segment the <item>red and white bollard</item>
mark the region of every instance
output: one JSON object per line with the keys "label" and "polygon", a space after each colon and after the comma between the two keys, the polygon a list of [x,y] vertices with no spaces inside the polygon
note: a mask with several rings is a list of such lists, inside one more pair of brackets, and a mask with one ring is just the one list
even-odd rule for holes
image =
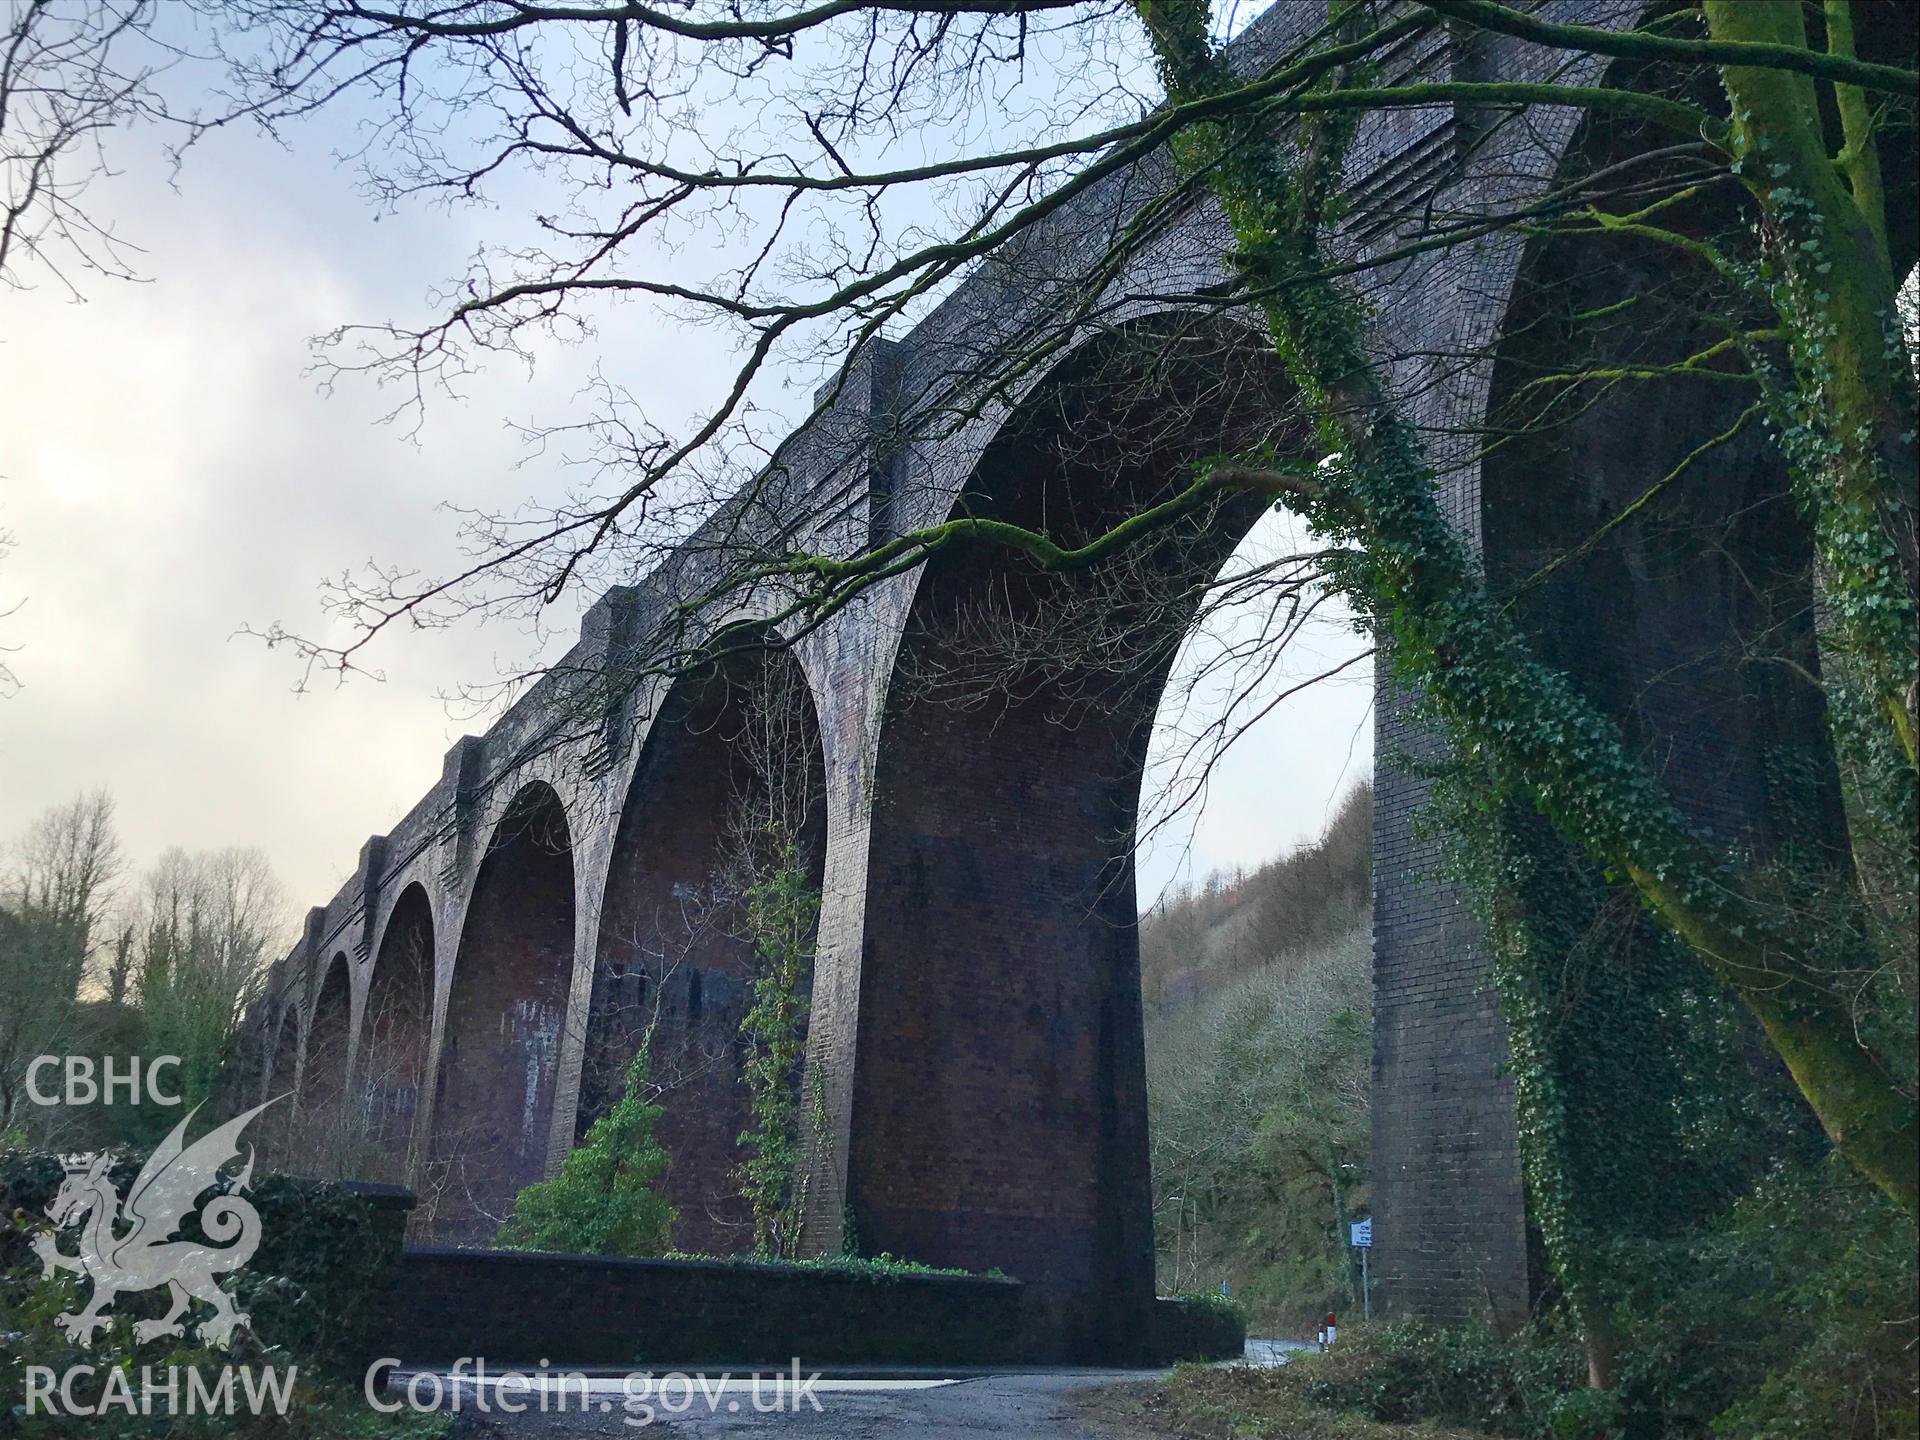
{"label": "red and white bollard", "polygon": [[1329,1312],[1317,1333],[1316,1338],[1319,1347],[1322,1352],[1329,1351],[1336,1339],[1336,1326],[1334,1313]]}

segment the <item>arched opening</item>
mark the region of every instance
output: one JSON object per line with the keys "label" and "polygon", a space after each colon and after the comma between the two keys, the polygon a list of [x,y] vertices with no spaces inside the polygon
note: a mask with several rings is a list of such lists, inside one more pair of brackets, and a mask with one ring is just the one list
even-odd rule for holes
{"label": "arched opening", "polygon": [[403,892],[388,920],[370,979],[356,1082],[374,1177],[394,1183],[404,1182],[415,1116],[420,1104],[432,1015],[434,932],[432,911],[425,889],[416,882]]}
{"label": "arched opening", "polygon": [[[875,769],[847,1196],[859,1245],[933,1263],[1001,1269],[1025,1281],[1035,1330],[1068,1354],[1111,1356],[1141,1345],[1154,1289],[1134,849],[1143,762],[1167,671],[1208,585],[1266,506],[1246,496],[1216,506],[1086,572],[1049,576],[1006,548],[985,543],[941,552],[920,576],[890,686]],[[1042,529],[1064,545],[1085,540],[1192,482],[1196,461],[1262,449],[1298,455],[1292,403],[1268,347],[1238,327],[1195,318],[1169,318],[1109,333],[1079,349],[1024,402],[982,457],[958,503],[961,511]]]}
{"label": "arched opening", "polygon": [[285,1003],[273,1031],[265,1099],[286,1096],[275,1108],[283,1116],[294,1108],[294,1098],[291,1093],[296,1085],[298,1066],[298,1005],[290,1000]]}
{"label": "arched opening", "polygon": [[467,911],[450,989],[439,1063],[433,1130],[433,1162],[422,1183],[423,1230],[450,1244],[485,1244],[510,1211],[518,1191],[544,1174],[551,1126],[555,1076],[568,996],[574,944],[574,890],[571,839],[561,800],[550,786],[535,781],[517,795],[492,835]]}
{"label": "arched opening", "polygon": [[[749,890],[783,877],[804,893],[790,919],[809,953],[824,862],[824,766],[817,717],[805,675],[792,654],[761,628],[742,625],[716,639],[710,660],[675,681],[649,731],[624,806],[607,879],[575,1134],[582,1137],[619,1095],[624,1071],[650,1028],[652,1083],[663,1112],[656,1132],[671,1158],[665,1189],[678,1211],[673,1243],[695,1253],[730,1253],[751,1244],[751,1218],[736,1172],[743,1156],[737,1137],[751,1124],[741,1030],[772,935],[756,934],[783,919],[746,903]],[[810,986],[810,964],[804,964],[801,985]]]}
{"label": "arched opening", "polygon": [[257,1123],[262,1151],[283,1167],[296,1120],[297,1098],[294,1092],[298,1076],[299,1015],[297,1001],[290,997],[283,1000],[277,1019],[272,1022],[266,1055],[265,1090],[254,1103],[273,1102]]}
{"label": "arched opening", "polygon": [[1312,537],[1294,516],[1279,511],[1263,516],[1226,564],[1176,658],[1160,702],[1143,782],[1135,857],[1158,1294],[1231,1293],[1258,1333],[1290,1333],[1361,1303],[1359,1262],[1346,1242],[1349,1223],[1370,1213],[1367,1160],[1370,1129],[1373,646],[1342,597],[1322,585],[1289,583],[1314,575]]}
{"label": "arched opening", "polygon": [[[1487,583],[1535,650],[1606,714],[1712,848],[1761,863],[1794,851],[1803,863],[1844,843],[1838,783],[1817,677],[1812,548],[1757,384],[1743,357],[1778,321],[1740,285],[1678,246],[1584,225],[1537,234],[1521,258],[1493,353],[1477,514]],[[1490,842],[1510,856],[1508,912],[1556,1008],[1550,1032],[1529,1034],[1525,1063],[1547,1073],[1536,1089],[1578,1098],[1530,1133],[1571,1195],[1568,1231],[1640,1243],[1700,1227],[1800,1141],[1794,1102],[1767,1061],[1737,1088],[1716,1079],[1766,1053],[1730,996],[1531,808],[1515,803],[1490,818]],[[1548,1278],[1531,1264],[1516,1144],[1495,1128],[1496,1110],[1514,1105],[1511,1083],[1486,1076],[1461,1086],[1449,1046],[1411,1024],[1436,1009],[1429,946],[1415,931],[1433,909],[1391,906],[1413,923],[1381,931],[1378,1021],[1406,1041],[1380,1054],[1377,1104],[1401,1118],[1374,1153],[1386,1223],[1373,1257],[1387,1310],[1459,1318],[1489,1306],[1503,1323],[1522,1322]],[[1735,255],[1755,255],[1755,217],[1740,185],[1704,183],[1702,162],[1618,117],[1594,114],[1577,131],[1560,168],[1562,183],[1605,174],[1584,196],[1603,212],[1659,214],[1659,226]],[[1504,1167],[1509,1201],[1497,1203],[1491,1175]],[[1683,1194],[1669,1182],[1675,1170],[1702,1178]],[[1672,1157],[1669,1167],[1646,1167],[1648,1153]],[[1462,1207],[1463,1185],[1481,1202]]]}
{"label": "arched opening", "polygon": [[351,1035],[351,980],[348,958],[343,951],[332,956],[315,1002],[308,1033],[306,1060],[301,1079],[301,1113],[310,1126],[330,1129],[339,1126],[347,1079],[346,1072]]}
{"label": "arched opening", "polygon": [[[1810,540],[1793,503],[1784,463],[1750,383],[1666,373],[1646,383],[1564,383],[1557,378],[1584,370],[1662,369],[1721,343],[1742,301],[1701,265],[1656,242],[1611,235],[1537,240],[1523,262],[1497,354],[1489,421],[1506,439],[1483,463],[1480,514],[1488,584],[1514,607],[1541,658],[1571,674],[1592,701],[1607,709],[1701,827],[1725,841],[1769,848],[1814,817],[1771,814],[1786,802],[1770,759],[1792,734],[1820,727],[1817,693],[1794,672],[1814,673]],[[1624,162],[1646,144],[1628,128],[1603,122],[1584,126],[1568,166],[1586,171]],[[1672,224],[1705,238],[1752,229],[1728,187],[1717,187],[1719,201],[1666,208]],[[1737,377],[1738,364],[1698,366]]]}

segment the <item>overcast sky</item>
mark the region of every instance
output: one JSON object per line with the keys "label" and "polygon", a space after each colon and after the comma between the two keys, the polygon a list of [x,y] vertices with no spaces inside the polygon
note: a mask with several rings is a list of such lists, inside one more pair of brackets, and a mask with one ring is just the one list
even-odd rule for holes
{"label": "overcast sky", "polygon": [[[718,341],[617,311],[586,346],[543,353],[533,373],[503,362],[466,387],[465,400],[436,402],[415,440],[376,423],[390,398],[350,381],[323,395],[307,371],[310,336],[344,322],[420,316],[428,288],[447,279],[521,197],[505,190],[498,209],[376,217],[332,155],[344,135],[314,126],[285,149],[241,132],[222,134],[192,156],[174,188],[152,142],[121,142],[119,177],[95,190],[96,207],[143,247],[143,285],[86,277],[82,304],[44,276],[32,292],[0,293],[0,530],[13,530],[17,547],[0,562],[0,605],[27,602],[0,629],[23,688],[0,702],[0,837],[14,837],[43,808],[98,786],[113,793],[130,857],[144,865],[166,846],[259,845],[301,909],[324,900],[351,871],[361,842],[392,824],[438,775],[446,746],[477,723],[437,697],[526,662],[540,638],[507,624],[389,637],[374,658],[387,677],[294,693],[296,659],[235,632],[246,624],[321,630],[317,582],[370,559],[435,570],[453,557],[456,523],[440,503],[502,508],[564,488],[554,463],[526,463],[505,422],[561,416],[596,361],[651,402],[678,409],[730,371]],[[1344,787],[1371,770],[1370,685],[1364,672],[1277,707],[1215,772],[1204,809],[1167,830],[1142,862],[1142,904],[1177,876],[1259,862],[1319,830]],[[1290,667],[1299,671],[1356,643],[1331,629]],[[569,602],[554,631],[572,633],[579,602]]]}

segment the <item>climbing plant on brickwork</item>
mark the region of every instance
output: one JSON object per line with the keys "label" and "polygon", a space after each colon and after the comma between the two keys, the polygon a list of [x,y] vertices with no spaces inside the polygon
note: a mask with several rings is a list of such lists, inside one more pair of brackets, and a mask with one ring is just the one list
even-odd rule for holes
{"label": "climbing plant on brickwork", "polygon": [[752,1208],[755,1252],[771,1258],[791,1258],[796,1254],[805,1212],[800,1172],[807,1136],[802,1089],[811,975],[820,895],[792,837],[783,837],[764,868],[752,877],[745,898],[749,930],[755,944],[757,969],[751,1004],[740,1024],[748,1049],[742,1077],[750,1093],[753,1125],[738,1138],[747,1154],[740,1165],[741,1186]]}
{"label": "climbing plant on brickwork", "polygon": [[[1416,681],[1460,754],[1484,766],[1483,795],[1518,792],[1573,842],[1631,882],[1641,899],[1756,1016],[1840,1150],[1912,1213],[1917,1205],[1914,1100],[1854,1034],[1851,1013],[1829,983],[1828,945],[1853,943],[1850,924],[1806,932],[1756,889],[1762,877],[1725,866],[1697,840],[1669,797],[1626,751],[1617,729],[1565,680],[1530,656],[1510,617],[1491,603],[1460,541],[1438,509],[1420,442],[1375,373],[1358,304],[1328,281],[1321,239],[1334,205],[1350,126],[1310,123],[1283,140],[1258,121],[1198,127],[1174,141],[1182,165],[1208,175],[1240,245],[1232,261],[1262,301],[1276,345],[1310,406],[1331,464],[1311,486],[1277,476],[1273,487],[1327,535],[1352,543],[1343,581],[1358,605],[1392,635],[1395,668]],[[1505,913],[1534,877],[1524,869],[1481,873],[1483,911],[1494,923],[1522,1100],[1529,1173],[1558,1270],[1586,1322],[1597,1382],[1611,1380],[1601,1306],[1588,1298],[1567,1155],[1576,1138],[1563,1081],[1579,1047],[1553,1034],[1535,967],[1570,938],[1518,933],[1528,923]],[[1237,82],[1210,44],[1203,4],[1142,0],[1171,97],[1186,101],[1226,92]],[[1323,83],[1334,95],[1352,79],[1325,65]]]}

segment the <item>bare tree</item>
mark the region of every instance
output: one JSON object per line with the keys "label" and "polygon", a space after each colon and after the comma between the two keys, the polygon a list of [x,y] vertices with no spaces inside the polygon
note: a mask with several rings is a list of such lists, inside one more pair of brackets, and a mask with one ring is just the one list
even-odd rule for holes
{"label": "bare tree", "polygon": [[164,113],[157,87],[161,74],[178,55],[155,31],[160,12],[153,0],[7,0],[5,30],[0,36],[0,286],[25,287],[36,272],[51,276],[77,297],[81,275],[88,272],[116,279],[134,279],[137,248],[87,202],[90,187],[111,172],[106,145],[109,133],[141,118],[156,118]]}
{"label": "bare tree", "polygon": [[[1488,0],[1345,5],[1270,48],[1232,48],[1203,0],[1114,5],[1008,0],[766,7],[461,3],[415,12],[320,0],[250,0],[222,6],[224,52],[250,112],[278,125],[350,96],[370,110],[366,177],[380,198],[484,198],[495,174],[522,167],[555,187],[529,242],[493,246],[417,321],[339,330],[323,351],[328,370],[398,382],[406,411],[487,358],[592,331],[618,299],[661,319],[724,327],[743,357],[694,417],[658,415],[608,381],[584,421],[534,432],[581,462],[581,491],[540,513],[471,517],[472,563],[447,576],[376,569],[334,593],[345,638],[268,633],[315,664],[350,668],[387,626],[542,607],[576,586],[652,573],[676,621],[616,684],[687,668],[709,638],[700,619],[751,596],[799,638],[898,576],[986,543],[1006,552],[1030,601],[1069,598],[1118,557],[1210,531],[1239,507],[1285,506],[1312,535],[1310,564],[1390,652],[1396,673],[1470,771],[1481,811],[1525,805],[1682,939],[1695,963],[1747,1008],[1844,1155],[1911,1215],[1920,1204],[1911,1026],[1869,1025],[1868,979],[1909,965],[1857,884],[1868,848],[1888,847],[1897,890],[1914,890],[1920,561],[1912,359],[1893,332],[1902,273],[1889,181],[1911,168],[1915,41],[1898,7],[1829,6],[1714,0],[1682,12],[1606,6],[1607,26],[1572,25]],[[1782,584],[1750,657],[1810,681],[1854,788],[1840,844],[1759,855],[1696,824],[1657,755],[1588,695],[1528,611],[1532,597],[1699,472],[1691,454],[1524,573],[1493,582],[1436,496],[1443,474],[1597,409],[1618,388],[1699,382],[1751,393],[1754,409],[1699,449],[1738,445],[1756,419],[1780,433],[1811,564]],[[1006,410],[1091,335],[1125,337],[1143,305],[1182,317],[1150,346],[1170,357],[1223,315],[1267,340],[1290,402],[1201,450],[1094,515],[959,513],[869,528],[873,452],[935,444],[976,417]],[[1401,354],[1367,308],[1390,268],[1434,275],[1435,256],[1490,240],[1570,239],[1669,278],[1603,342],[1535,356],[1487,425],[1421,424],[1418,400],[1495,358],[1486,353]],[[937,369],[825,477],[798,463],[890,332],[930,312],[965,276],[1008,297],[1008,314],[957,327]],[[1487,188],[1374,196],[1345,169],[1364,117],[1455,106],[1458,162],[1486,166]],[[1158,284],[1132,267],[1197,207],[1212,207],[1232,241],[1225,274]],[[826,366],[847,356],[798,439],[776,438],[758,403],[774,367]],[[1595,144],[1549,184],[1522,188],[1539,107],[1583,114]],[[1740,518],[1736,499],[1688,526],[1703,548]],[[1699,328],[1640,325],[1681,294]],[[1822,599],[1817,662],[1795,648],[1812,606]],[[1522,79],[1487,69],[1494,55],[1527,57]],[[1583,309],[1534,315],[1539,334]]]}
{"label": "bare tree", "polygon": [[56,1052],[71,1038],[76,1006],[123,863],[113,820],[113,800],[102,790],[46,811],[11,850],[0,892],[0,1022],[0,1130],[20,1124],[26,1113],[25,1069],[37,1055]]}
{"label": "bare tree", "polygon": [[265,981],[271,959],[283,952],[290,924],[286,899],[264,856],[258,850],[231,848],[199,854],[169,849],[146,876],[141,889],[136,943],[139,955],[135,993],[157,1052],[181,1056],[182,1089],[191,1102],[207,1097],[228,1059],[243,1015]]}

